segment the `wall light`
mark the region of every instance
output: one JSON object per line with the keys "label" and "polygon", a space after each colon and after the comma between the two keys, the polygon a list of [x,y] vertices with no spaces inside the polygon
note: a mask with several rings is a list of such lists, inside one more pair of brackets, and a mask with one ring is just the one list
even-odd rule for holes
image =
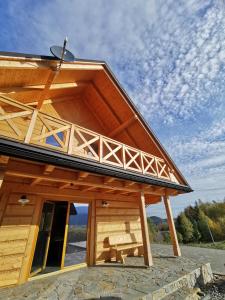
{"label": "wall light", "polygon": [[18,201],[23,207],[24,205],[29,203],[30,202],[29,198],[28,200],[26,195],[22,195],[20,199]]}
{"label": "wall light", "polygon": [[102,201],[102,207],[107,208],[109,205],[110,204],[106,201]]}

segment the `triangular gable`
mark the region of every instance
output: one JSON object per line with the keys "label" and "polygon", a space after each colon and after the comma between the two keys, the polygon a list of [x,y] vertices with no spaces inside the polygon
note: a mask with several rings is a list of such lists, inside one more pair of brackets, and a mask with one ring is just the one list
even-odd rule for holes
{"label": "triangular gable", "polygon": [[[51,113],[55,112],[58,116],[103,134],[108,137],[126,144],[137,149],[139,149],[146,153],[143,157],[143,164],[146,170],[147,175],[154,176],[155,166],[151,162],[151,157],[146,154],[149,153],[159,158],[157,162],[161,178],[183,185],[189,186],[187,182],[142,116],[132,101],[123,89],[106,63],[96,61],[80,60],[73,63],[64,63],[60,72],[52,84],[50,89],[46,95],[47,100],[54,99],[53,103],[49,102],[45,107]],[[30,99],[37,99],[37,95],[43,90],[49,75],[51,71],[50,67],[54,66],[57,62],[50,57],[44,57],[30,56],[28,59],[25,55],[19,58],[14,53],[12,58],[0,57],[1,78],[0,76],[1,92],[26,104],[33,105]],[[66,100],[66,105],[56,99],[62,99],[63,96]],[[125,155],[134,155],[131,148]],[[84,102],[88,110],[83,111],[82,106]],[[87,117],[79,121],[79,116],[85,116]],[[134,160],[131,164],[135,164]]]}

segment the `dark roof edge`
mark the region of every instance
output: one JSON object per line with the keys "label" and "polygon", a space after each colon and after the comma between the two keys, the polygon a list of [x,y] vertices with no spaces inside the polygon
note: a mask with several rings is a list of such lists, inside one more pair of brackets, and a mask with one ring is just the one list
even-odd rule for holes
{"label": "dark roof edge", "polygon": [[170,188],[187,193],[193,191],[189,186],[181,185],[164,180],[148,176],[142,175],[137,173],[124,170],[118,168],[100,164],[100,163],[64,154],[54,151],[41,148],[36,146],[25,144],[2,138],[0,138],[0,154],[14,157],[26,159],[34,161],[56,165],[67,168],[80,170],[103,175],[110,176],[133,181],[159,186],[162,186],[166,188]]}
{"label": "dark roof edge", "polygon": [[[53,56],[46,55],[30,54],[26,53],[10,52],[4,51],[0,51],[0,56],[12,57],[25,58],[34,58],[38,59],[53,60],[59,60],[59,59]],[[105,61],[96,60],[86,59],[82,59],[78,58],[74,61],[88,62],[86,63],[91,62],[102,64],[106,64]]]}

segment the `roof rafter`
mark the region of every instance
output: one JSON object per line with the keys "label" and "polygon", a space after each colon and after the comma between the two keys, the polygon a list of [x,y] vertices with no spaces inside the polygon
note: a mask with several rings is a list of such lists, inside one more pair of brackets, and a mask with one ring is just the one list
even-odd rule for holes
{"label": "roof rafter", "polygon": [[137,115],[135,115],[120,125],[112,131],[109,134],[108,132],[108,136],[112,138],[113,137],[114,137],[120,133],[131,125],[137,120],[138,120],[138,119]]}

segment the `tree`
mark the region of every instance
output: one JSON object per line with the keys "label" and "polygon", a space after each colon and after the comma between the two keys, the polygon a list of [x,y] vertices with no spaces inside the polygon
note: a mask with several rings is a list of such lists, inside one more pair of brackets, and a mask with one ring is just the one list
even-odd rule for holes
{"label": "tree", "polygon": [[208,226],[208,219],[209,219],[201,209],[199,209],[199,214],[198,227],[202,238],[201,239],[202,241],[206,241],[206,242],[211,240],[211,238]]}
{"label": "tree", "polygon": [[199,212],[198,205],[193,206],[195,207],[189,206],[186,208],[185,208],[184,212],[187,218],[189,218],[189,219],[193,224],[198,218],[198,214]]}
{"label": "tree", "polygon": [[178,242],[181,243],[183,242],[183,236],[182,235],[178,230],[177,233]]}
{"label": "tree", "polygon": [[178,230],[182,235],[184,244],[190,242],[193,238],[193,232],[194,232],[192,223],[191,222],[186,216],[184,213],[182,213],[178,216],[177,221],[177,226]]}
{"label": "tree", "polygon": [[193,241],[195,242],[199,242],[201,238],[201,233],[199,232],[198,225],[196,220],[195,220],[192,222],[193,226]]}
{"label": "tree", "polygon": [[156,226],[152,221],[150,217],[147,218],[147,219],[149,231],[149,235],[150,241],[155,241],[157,233],[157,228]]}

